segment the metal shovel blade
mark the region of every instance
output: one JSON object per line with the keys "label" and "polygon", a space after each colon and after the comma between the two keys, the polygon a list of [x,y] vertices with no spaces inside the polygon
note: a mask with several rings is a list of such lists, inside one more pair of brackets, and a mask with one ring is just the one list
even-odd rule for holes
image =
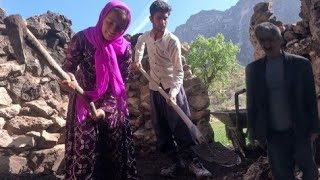
{"label": "metal shovel blade", "polygon": [[233,151],[228,148],[224,146],[219,142],[211,142],[213,143],[206,144],[202,144],[196,145],[191,147],[195,154],[203,160],[210,162],[214,162],[222,166],[227,167],[238,165],[241,163],[241,159],[239,155]]}

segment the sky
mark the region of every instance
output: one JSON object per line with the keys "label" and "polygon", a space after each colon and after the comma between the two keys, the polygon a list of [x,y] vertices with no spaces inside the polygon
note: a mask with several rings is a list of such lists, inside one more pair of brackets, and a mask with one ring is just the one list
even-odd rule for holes
{"label": "sky", "polygon": [[[104,6],[110,0],[0,0],[0,7],[4,9],[8,15],[15,14],[19,14],[25,19],[32,16],[46,13],[48,10],[64,15],[72,21],[72,29],[76,32],[91,26],[94,26],[97,22],[100,12]],[[202,10],[219,10],[223,11],[235,5],[239,0],[164,0],[172,6],[172,11],[169,19],[168,30],[173,32],[177,26],[185,23],[190,16],[199,12]],[[149,7],[154,0],[121,0],[128,5],[131,10],[132,16],[132,20],[129,28],[127,32],[129,34],[134,34],[146,31],[151,29],[151,24],[149,20]]]}

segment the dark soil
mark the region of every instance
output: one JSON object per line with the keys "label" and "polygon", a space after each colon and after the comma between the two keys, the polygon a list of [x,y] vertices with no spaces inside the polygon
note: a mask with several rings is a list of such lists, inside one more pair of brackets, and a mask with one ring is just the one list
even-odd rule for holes
{"label": "dark soil", "polygon": [[[242,180],[244,175],[247,171],[251,164],[257,161],[260,156],[266,156],[266,152],[261,148],[249,145],[245,151],[246,158],[242,158],[241,164],[230,167],[225,167],[214,162],[209,162],[204,159],[199,158],[203,164],[213,175],[213,177],[208,179],[217,180]],[[197,178],[186,169],[179,172],[175,178],[169,178],[161,177],[160,172],[161,167],[165,166],[169,164],[169,159],[165,156],[161,154],[157,152],[145,153],[137,153],[137,166],[139,178],[142,180],[164,180],[168,179],[183,180],[194,180]],[[220,151],[219,155],[223,155],[227,159],[233,159],[227,156],[234,156],[230,149],[229,150],[225,149],[225,151]],[[218,147],[215,149],[224,149],[218,146]],[[216,159],[221,162],[220,158]]]}
{"label": "dark soil", "polygon": [[[138,175],[140,180],[166,180],[166,179],[170,180],[174,179],[175,180],[194,180],[197,178],[187,170],[189,169],[182,170],[178,173],[176,177],[172,178],[168,178],[160,176],[160,171],[161,167],[166,166],[170,164],[170,160],[161,154],[157,152],[141,153],[136,153]],[[219,180],[242,180],[243,176],[246,172],[248,168],[256,159],[256,158],[242,160],[241,164],[231,167],[224,167],[215,163],[210,163],[201,159],[203,164],[213,175],[213,177],[208,179]],[[32,175],[29,174],[23,175],[0,176],[1,180],[54,180],[63,179],[63,177],[57,177],[52,174],[48,173]]]}
{"label": "dark soil", "polygon": [[[197,178],[189,172],[187,168],[178,173],[178,175],[174,178],[169,178],[163,177],[159,174],[161,167],[168,165],[170,161],[165,157],[156,152],[145,154],[137,154],[137,165],[139,177],[142,180],[164,180],[168,179],[183,180],[194,180]],[[243,175],[247,170],[249,166],[253,163],[253,160],[249,160],[247,159],[239,165],[231,167],[223,167],[215,163],[210,163],[202,160],[203,164],[213,175],[213,177],[208,179],[221,180],[243,180]]]}

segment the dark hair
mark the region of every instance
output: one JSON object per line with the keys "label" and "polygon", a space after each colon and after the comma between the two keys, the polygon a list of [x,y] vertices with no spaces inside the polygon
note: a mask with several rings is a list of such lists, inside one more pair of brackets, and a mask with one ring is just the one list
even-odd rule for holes
{"label": "dark hair", "polygon": [[112,12],[113,11],[118,13],[122,15],[123,15],[127,16],[125,17],[128,18],[128,14],[125,9],[123,9],[119,7],[114,7],[116,8],[112,8],[109,12]]}
{"label": "dark hair", "polygon": [[167,13],[167,11],[170,15],[171,10],[172,10],[170,5],[164,1],[162,0],[157,0],[153,2],[150,7],[150,13],[152,17],[156,12],[163,12]]}
{"label": "dark hair", "polygon": [[255,29],[255,34],[258,40],[263,38],[264,37],[266,33],[271,33],[274,37],[276,39],[282,39],[281,31],[280,30],[277,26],[270,22],[265,22],[258,24]]}

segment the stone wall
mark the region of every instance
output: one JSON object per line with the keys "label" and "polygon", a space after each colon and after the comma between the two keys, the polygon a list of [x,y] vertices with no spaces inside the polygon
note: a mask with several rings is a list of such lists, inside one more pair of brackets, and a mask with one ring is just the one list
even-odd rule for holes
{"label": "stone wall", "polygon": [[[61,90],[55,75],[46,64],[43,59],[39,54],[29,43],[24,34],[11,24],[6,17],[6,13],[0,7],[0,130],[0,177],[7,174],[53,172],[60,175],[63,165],[66,116],[68,99],[68,93]],[[152,128],[150,117],[149,93],[147,81],[139,72],[131,72],[127,85],[127,91],[129,99],[130,122],[132,127],[137,151],[152,151],[156,149],[156,140]],[[29,29],[57,62],[61,65],[65,58],[65,51],[70,40],[74,33],[71,28],[71,21],[64,16],[50,12],[42,15],[31,17],[26,20]],[[210,113],[208,109],[209,103],[208,93],[206,88],[199,78],[193,76],[188,65],[184,63],[185,76],[184,85],[192,113],[192,119],[197,125],[207,138],[212,138],[213,133],[209,124]],[[148,71],[147,62],[148,57],[146,54],[143,61]],[[134,42],[138,36],[128,37]],[[187,48],[183,48],[183,53],[186,53]]]}

